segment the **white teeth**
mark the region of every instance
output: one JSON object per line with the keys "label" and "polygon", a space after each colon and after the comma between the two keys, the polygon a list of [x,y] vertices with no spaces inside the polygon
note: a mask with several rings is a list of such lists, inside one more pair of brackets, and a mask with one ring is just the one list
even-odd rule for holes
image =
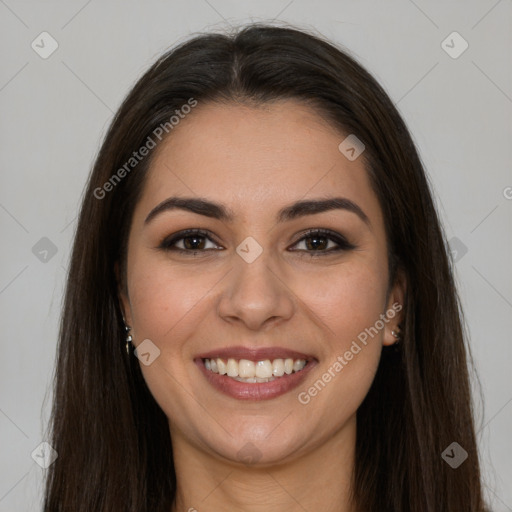
{"label": "white teeth", "polygon": [[207,370],[217,373],[221,375],[226,375],[238,381],[254,383],[261,382],[269,382],[286,374],[289,375],[294,372],[301,371],[306,364],[306,360],[302,359],[293,360],[292,358],[282,359],[275,359],[272,361],[268,359],[255,362],[245,359],[237,360],[233,358],[228,358],[227,362],[219,357],[214,359],[204,359],[204,363]]}
{"label": "white teeth", "polygon": [[296,372],[302,369],[303,368],[302,361],[298,360],[295,360],[293,363],[293,371]]}
{"label": "white teeth", "polygon": [[249,360],[243,359],[241,359],[238,364],[238,376],[244,378],[251,378],[255,377],[256,373],[255,366],[254,362]]}
{"label": "white teeth", "polygon": [[256,364],[256,377],[263,378],[268,378],[272,376],[272,363],[267,359],[268,360],[258,361]]}
{"label": "white teeth", "polygon": [[238,375],[238,364],[236,360],[231,358],[229,358],[227,362],[227,375],[230,377],[237,377]]}
{"label": "white teeth", "polygon": [[240,382],[251,383],[256,383],[269,382],[275,380],[275,377],[265,378],[255,378],[257,377],[248,378],[234,377],[234,379]]}
{"label": "white teeth", "polygon": [[272,371],[274,376],[278,376],[279,377],[284,375],[284,361],[281,359],[275,359],[273,362],[273,367]]}
{"label": "white teeth", "polygon": [[217,363],[218,373],[222,375],[225,375],[227,372],[227,366],[225,362],[221,359],[216,359]]}

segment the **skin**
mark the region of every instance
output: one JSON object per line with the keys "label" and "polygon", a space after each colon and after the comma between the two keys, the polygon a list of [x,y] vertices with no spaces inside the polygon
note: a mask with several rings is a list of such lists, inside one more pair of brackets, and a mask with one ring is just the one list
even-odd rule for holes
{"label": "skin", "polygon": [[[150,365],[140,365],[148,387],[169,420],[178,488],[173,511],[268,511],[270,506],[285,512],[311,510],[355,512],[348,498],[354,461],[357,410],[373,381],[383,346],[397,341],[391,333],[403,319],[398,312],[338,374],[305,405],[296,398],[300,391],[307,391],[350,347],[364,329],[371,326],[396,303],[403,304],[404,285],[401,279],[388,291],[387,248],[382,212],[370,185],[362,156],[350,162],[337,148],[345,136],[321,118],[314,110],[291,99],[257,107],[229,104],[199,104],[157,149],[140,201],[136,205],[129,238],[127,262],[127,293],[119,292],[126,323],[131,326],[134,346],[149,338],[161,353]],[[198,354],[213,349],[237,345],[256,347],[281,346],[314,355],[319,362],[298,388],[268,401],[241,401],[222,394],[209,384],[193,361]],[[342,196],[358,204],[368,217],[370,226],[349,210],[332,210],[277,224],[274,216],[280,208],[298,200]],[[156,205],[174,195],[202,197],[226,204],[237,217],[230,223],[182,210],[167,210],[145,225],[143,220]],[[212,238],[198,238],[200,250],[184,255],[157,247],[165,237],[191,227],[210,231]],[[328,253],[338,243],[321,238],[326,245],[315,251],[302,232],[311,228],[327,228],[344,236],[356,249]],[[235,252],[238,245],[251,235],[264,251],[250,264]],[[251,464],[240,462],[238,451],[252,444],[257,461]],[[182,238],[175,246],[192,248]]]}

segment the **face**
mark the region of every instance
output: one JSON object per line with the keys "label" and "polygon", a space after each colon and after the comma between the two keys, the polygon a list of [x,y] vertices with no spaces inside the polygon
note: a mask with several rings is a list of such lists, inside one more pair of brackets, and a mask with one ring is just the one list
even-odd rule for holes
{"label": "face", "polygon": [[[292,460],[340,436],[349,426],[354,427],[355,415],[374,378],[383,346],[394,343],[403,295],[403,288],[397,283],[388,295],[388,265],[386,239],[381,209],[369,181],[362,156],[350,161],[337,147],[347,137],[317,115],[315,111],[294,101],[288,100],[255,108],[237,105],[199,104],[158,148],[132,221],[127,254],[127,294],[121,293],[123,313],[142,356],[139,364],[149,389],[168,418],[173,443],[185,443],[210,456],[233,461],[250,458],[269,463]],[[168,202],[169,198],[200,199],[216,205],[181,201]]]}

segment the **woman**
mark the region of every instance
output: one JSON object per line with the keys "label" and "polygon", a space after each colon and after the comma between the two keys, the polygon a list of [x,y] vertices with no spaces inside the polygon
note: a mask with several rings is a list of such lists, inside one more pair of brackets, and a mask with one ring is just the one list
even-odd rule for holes
{"label": "woman", "polygon": [[48,474],[44,511],[242,511],[291,510],[427,512],[484,510],[461,315],[443,235],[422,164],[403,120],[377,81],[345,52],[318,37],[299,30],[254,24],[231,35],[200,35],[163,55],[140,79],[121,106],[107,134],[87,185],[76,233],[62,317],[50,440],[58,455]]}

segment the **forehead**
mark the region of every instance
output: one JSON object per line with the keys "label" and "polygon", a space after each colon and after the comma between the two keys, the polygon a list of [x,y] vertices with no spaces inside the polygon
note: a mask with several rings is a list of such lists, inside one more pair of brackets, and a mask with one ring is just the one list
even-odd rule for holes
{"label": "forehead", "polygon": [[247,221],[253,216],[260,219],[274,213],[284,205],[302,199],[342,195],[364,207],[368,217],[380,217],[380,208],[371,187],[362,156],[353,161],[348,160],[337,148],[347,136],[324,119],[311,107],[294,100],[283,100],[256,107],[237,104],[201,103],[174,128],[169,137],[160,144],[148,174],[138,209],[143,215],[160,202],[173,195],[208,197],[227,204],[241,220]]}

